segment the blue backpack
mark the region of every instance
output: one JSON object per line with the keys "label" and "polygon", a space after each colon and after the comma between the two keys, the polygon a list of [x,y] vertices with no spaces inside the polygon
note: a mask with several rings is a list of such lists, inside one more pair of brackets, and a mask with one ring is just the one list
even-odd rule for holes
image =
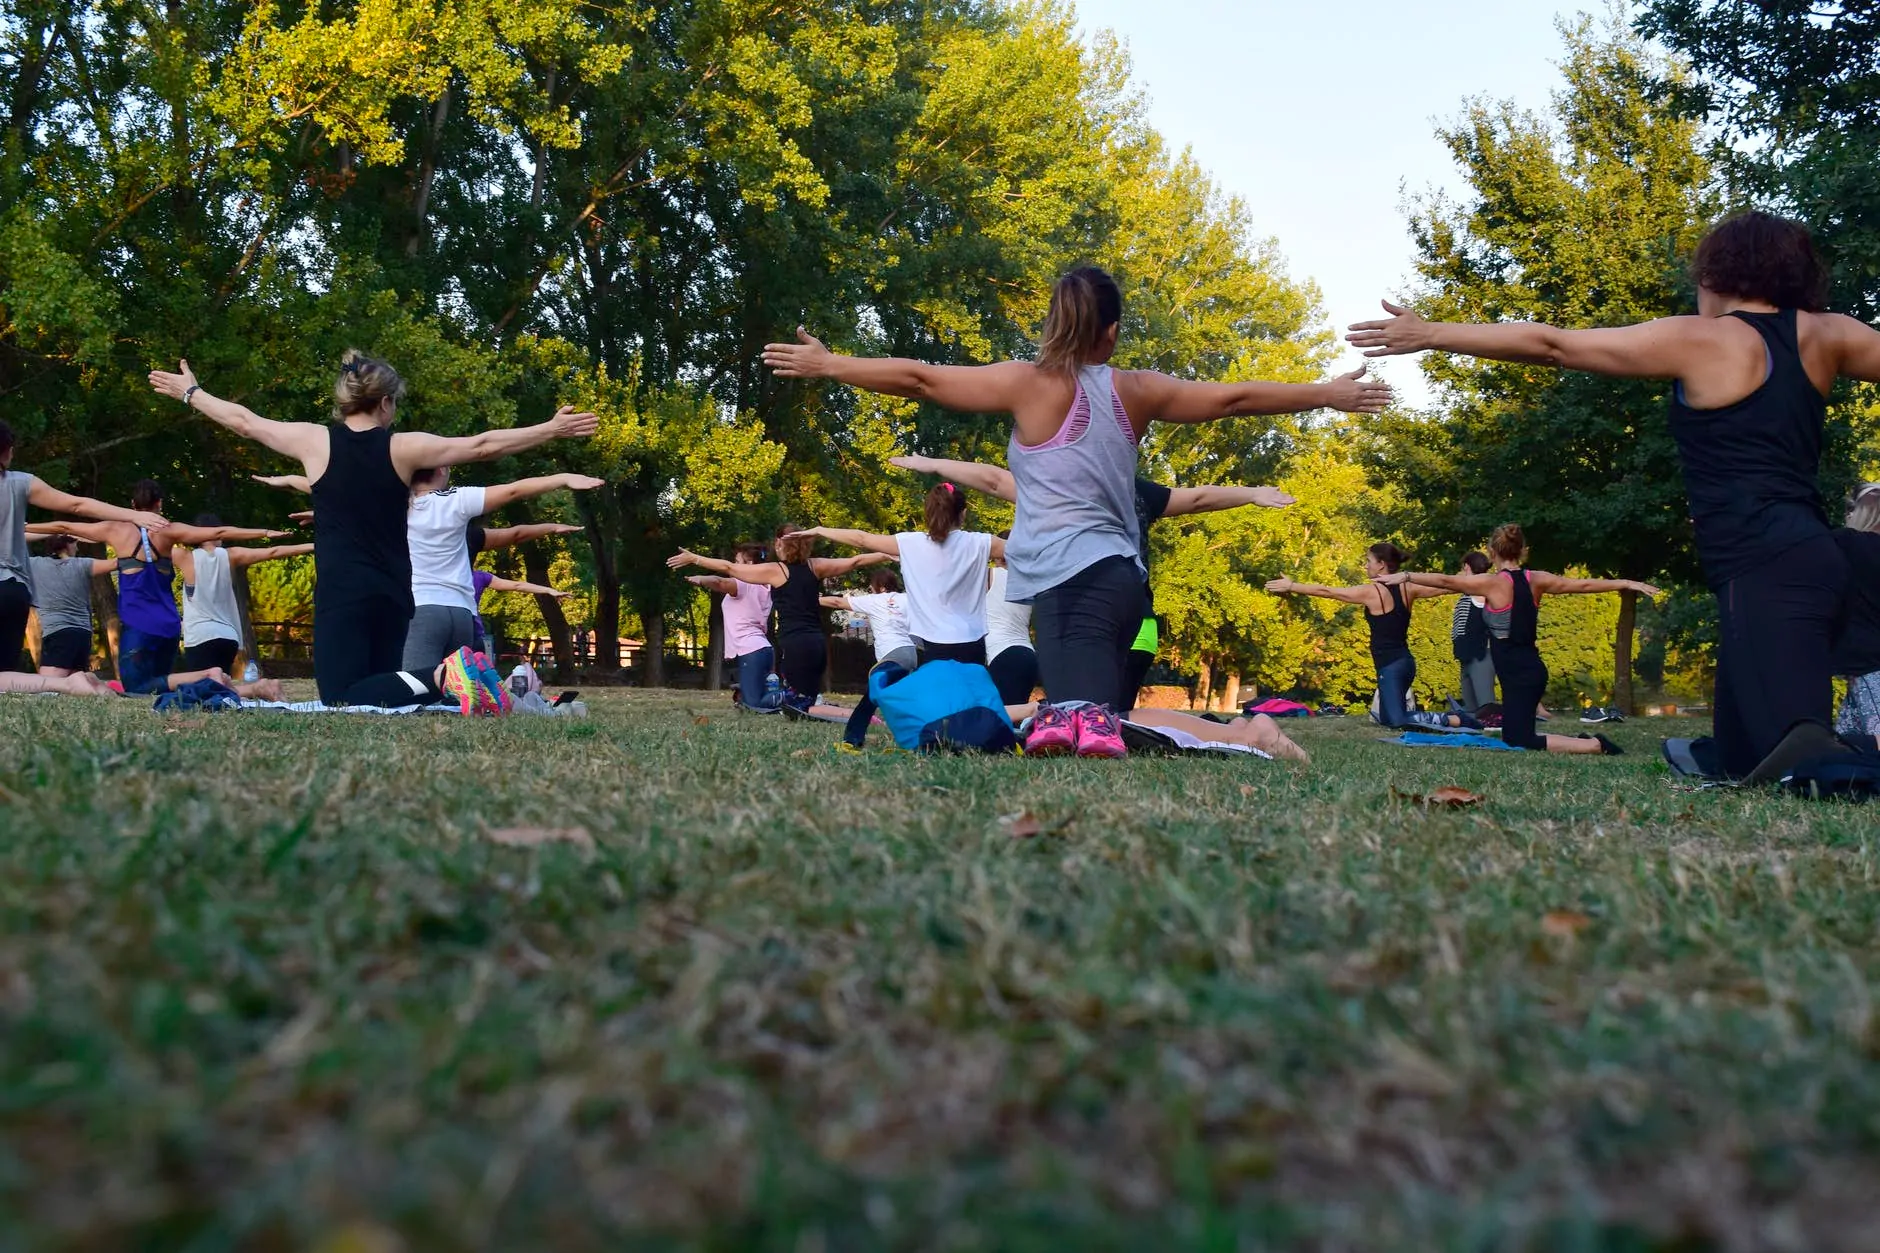
{"label": "blue backpack", "polygon": [[1018,739],[988,671],[982,666],[952,661],[934,661],[910,673],[895,665],[879,667],[869,678],[869,697],[875,702],[897,745],[904,750],[927,752],[939,750],[1002,753],[1015,750]]}

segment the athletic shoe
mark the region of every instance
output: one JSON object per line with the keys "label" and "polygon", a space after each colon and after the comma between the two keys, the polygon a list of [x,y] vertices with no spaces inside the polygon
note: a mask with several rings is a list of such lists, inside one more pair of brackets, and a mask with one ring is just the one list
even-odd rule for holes
{"label": "athletic shoe", "polygon": [[1621,711],[1612,707],[1588,707],[1580,717],[1580,721],[1585,724],[1597,724],[1611,722],[1624,722],[1625,718]]}
{"label": "athletic shoe", "polygon": [[1602,755],[1613,756],[1624,755],[1624,751],[1614,742],[1603,734],[1582,734],[1575,738],[1596,740],[1600,747]]}
{"label": "athletic shoe", "polygon": [[468,648],[462,648],[444,660],[441,687],[445,695],[458,702],[460,713],[466,716],[481,713],[488,696]]}
{"label": "athletic shoe", "polygon": [[489,705],[486,712],[491,716],[506,715],[513,710],[514,698],[499,671],[486,655],[480,652],[472,654],[477,666],[479,678],[489,695]]}
{"label": "athletic shoe", "polygon": [[866,752],[864,746],[843,740],[836,743],[835,750],[838,754],[849,755],[862,755]]}
{"label": "athletic shoe", "polygon": [[1073,713],[1042,701],[1036,708],[1024,749],[1027,756],[1052,756],[1067,755],[1075,752],[1078,744],[1078,719]]}
{"label": "athletic shoe", "polygon": [[1077,710],[1074,716],[1077,733],[1076,751],[1079,757],[1123,758],[1127,756],[1128,750],[1122,739],[1120,724],[1114,712],[1106,705],[1090,705]]}

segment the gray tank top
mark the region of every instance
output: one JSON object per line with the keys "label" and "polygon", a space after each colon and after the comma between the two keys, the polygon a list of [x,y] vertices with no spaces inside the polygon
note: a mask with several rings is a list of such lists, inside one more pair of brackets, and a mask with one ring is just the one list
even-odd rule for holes
{"label": "gray tank top", "polygon": [[28,510],[28,496],[35,477],[24,472],[9,470],[0,475],[0,580],[12,580],[24,583],[30,595],[33,589],[32,568],[25,530]]}
{"label": "gray tank top", "polygon": [[1137,442],[1114,386],[1108,365],[1080,367],[1072,408],[1058,434],[1045,444],[1026,446],[1013,434],[1008,446],[1008,466],[1016,483],[1017,517],[1006,547],[1007,601],[1023,605],[1107,557],[1125,556],[1142,568],[1135,513],[1134,482],[1138,458]]}
{"label": "gray tank top", "polygon": [[91,601],[93,560],[85,557],[55,558],[35,555],[32,559],[36,608],[40,619],[42,633],[47,634],[63,630],[81,630],[89,633],[92,628]]}
{"label": "gray tank top", "polygon": [[192,588],[186,587],[182,618],[184,648],[192,647],[223,639],[240,641],[239,613],[233,589],[229,555],[219,546],[214,550],[196,549],[192,557],[196,582]]}

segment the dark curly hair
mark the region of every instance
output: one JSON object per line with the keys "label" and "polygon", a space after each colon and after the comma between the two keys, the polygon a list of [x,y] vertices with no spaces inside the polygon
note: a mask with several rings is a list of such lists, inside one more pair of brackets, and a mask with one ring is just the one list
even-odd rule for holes
{"label": "dark curly hair", "polygon": [[1817,312],[1825,310],[1829,276],[1807,226],[1763,211],[1747,211],[1730,217],[1712,229],[1699,244],[1692,261],[1692,277],[1698,285],[1717,294],[1769,303],[1779,308]]}

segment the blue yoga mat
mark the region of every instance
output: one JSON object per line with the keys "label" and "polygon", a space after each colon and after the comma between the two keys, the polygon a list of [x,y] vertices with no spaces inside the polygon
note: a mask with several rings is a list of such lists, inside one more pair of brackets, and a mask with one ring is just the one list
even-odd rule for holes
{"label": "blue yoga mat", "polygon": [[1383,742],[1413,747],[1470,748],[1517,752],[1526,751],[1489,736],[1473,733],[1432,734],[1420,732],[1408,732],[1398,736],[1384,738]]}

